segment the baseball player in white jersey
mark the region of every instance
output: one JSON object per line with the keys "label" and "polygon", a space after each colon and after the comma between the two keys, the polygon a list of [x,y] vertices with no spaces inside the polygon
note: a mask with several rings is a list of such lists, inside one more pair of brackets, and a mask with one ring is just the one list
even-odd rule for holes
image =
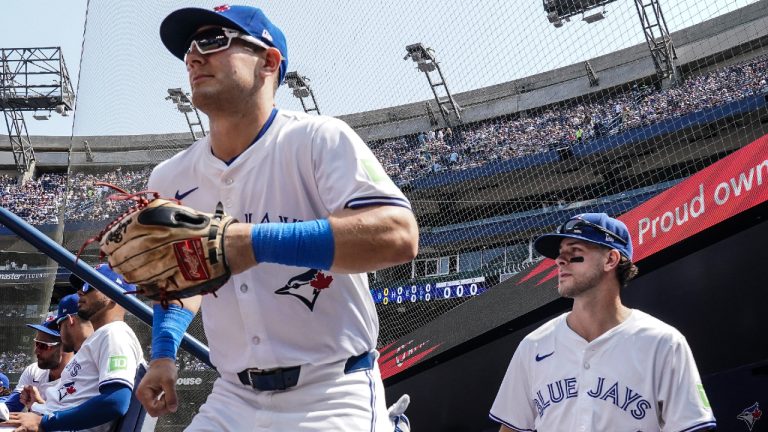
{"label": "baseball player in white jersey", "polygon": [[574,299],[573,310],[548,322],[524,338],[515,352],[490,412],[490,417],[502,424],[501,431],[699,431],[713,429],[716,424],[693,357],[685,338],[673,327],[641,311],[623,306],[619,296],[620,288],[638,273],[632,261],[632,245],[629,232],[622,222],[603,213],[588,213],[575,216],[559,227],[557,233],[540,236],[533,245],[540,254],[556,260],[559,271],[559,294]]}
{"label": "baseball player in white jersey", "polygon": [[[76,353],[63,370],[58,385],[47,388],[43,399],[39,391],[28,392],[24,399],[29,403],[30,413],[12,413],[9,423],[17,427],[17,432],[67,430],[102,432],[111,431],[117,422],[127,411],[138,365],[144,361],[141,345],[130,327],[123,321],[124,309],[83,281],[74,276],[70,280],[78,289],[79,299],[75,310],[60,311],[57,321],[60,326],[63,340],[75,320],[89,320],[93,325],[94,332],[82,340],[74,340]],[[100,265],[95,268],[101,273],[131,291],[136,288],[126,284],[106,265]]]}
{"label": "baseball player in white jersey", "polygon": [[[46,389],[57,385],[63,368],[71,359],[73,355],[72,351],[63,349],[56,319],[56,313],[52,312],[41,324],[26,324],[37,331],[34,339],[35,347],[34,352],[38,361],[31,364],[24,369],[15,388],[9,397],[3,401],[12,413],[24,410],[24,405],[20,399],[23,389],[27,386],[33,386],[38,388],[41,394],[44,394]],[[77,305],[77,295],[63,297],[60,302],[60,308],[62,304]]]}
{"label": "baseball player in white jersey", "polygon": [[182,333],[202,303],[203,321],[213,363],[221,374],[209,397],[187,430],[312,431],[393,431],[398,427],[387,412],[375,348],[379,325],[365,273],[409,261],[417,254],[418,230],[408,200],[392,182],[370,150],[349,126],[337,119],[275,109],[273,95],[287,72],[287,49],[284,35],[257,7],[221,5],[212,10],[189,8],[172,12],[162,23],[160,33],[165,46],[177,57],[185,60],[192,89],[192,101],[210,118],[210,134],[181,153],[154,168],[148,188],[182,200],[185,205],[201,211],[212,211],[220,201],[225,211],[240,221],[227,228],[224,238],[225,258],[232,272],[231,279],[212,296],[185,298],[182,306],[155,307],[151,366],[136,394],[153,417],[176,409],[176,369],[174,361]]}

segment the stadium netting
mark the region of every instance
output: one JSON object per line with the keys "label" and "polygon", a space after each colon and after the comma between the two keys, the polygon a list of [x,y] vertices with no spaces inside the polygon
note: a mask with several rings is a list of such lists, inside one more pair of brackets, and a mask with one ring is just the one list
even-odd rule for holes
{"label": "stadium netting", "polygon": [[[768,2],[659,1],[674,50],[669,77],[660,75],[651,55],[635,2],[616,2],[572,17],[557,28],[548,19],[541,2],[335,2],[274,2],[259,4],[288,37],[289,69],[309,78],[321,114],[341,117],[357,130],[411,201],[420,226],[420,252],[415,261],[368,275],[381,324],[379,346],[388,345],[542,259],[531,249],[531,240],[576,212],[601,211],[618,216],[766,133]],[[106,199],[107,191],[93,183],[104,180],[130,190],[142,190],[153,166],[194,142],[184,114],[167,98],[169,88],[190,92],[183,63],[166,52],[158,36],[159,23],[170,11],[190,4],[178,1],[89,2],[81,62],[69,166],[66,173],[42,173],[23,187],[4,179],[2,204],[37,224],[73,252],[123,209]],[[19,365],[29,361],[32,347],[24,324],[41,320],[55,285],[64,286],[65,270],[6,232],[1,237],[3,254],[0,275],[31,274],[18,280],[0,279],[3,310],[2,351]],[[186,354],[180,358],[180,386],[183,410],[161,419],[156,430],[182,430],[207,396],[216,373]],[[277,93],[277,107],[301,111],[302,105],[287,85]],[[437,100],[424,71],[438,66],[456,106],[449,103],[447,87],[436,86]],[[421,43],[428,60],[419,65],[405,47]],[[149,327],[130,319],[145,346],[149,347]],[[189,331],[205,342],[199,316]],[[598,13],[604,17],[589,24],[584,18]],[[83,257],[95,264],[94,248]],[[82,143],[86,138],[93,153],[90,157]],[[435,69],[427,74],[439,84]],[[212,8],[216,2],[194,2]]]}

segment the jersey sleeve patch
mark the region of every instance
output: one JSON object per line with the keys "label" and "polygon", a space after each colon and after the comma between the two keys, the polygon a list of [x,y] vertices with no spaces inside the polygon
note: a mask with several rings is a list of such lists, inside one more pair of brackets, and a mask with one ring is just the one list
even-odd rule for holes
{"label": "jersey sleeve patch", "polygon": [[361,159],[360,161],[363,169],[366,173],[373,183],[378,184],[384,181],[390,181],[390,180],[380,163],[374,160],[368,159]]}
{"label": "jersey sleeve patch", "polygon": [[128,361],[127,356],[121,355],[114,356],[110,356],[108,360],[108,372],[112,372],[126,370],[128,369]]}

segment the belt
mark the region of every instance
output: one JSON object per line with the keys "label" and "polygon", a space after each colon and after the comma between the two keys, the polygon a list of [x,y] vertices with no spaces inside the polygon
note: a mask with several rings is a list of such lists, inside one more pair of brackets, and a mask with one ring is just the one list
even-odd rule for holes
{"label": "belt", "polygon": [[[257,390],[266,391],[286,390],[297,385],[301,369],[301,365],[292,367],[268,369],[249,368],[237,373],[238,378],[242,384],[250,386]],[[346,361],[344,371],[345,374],[372,369],[375,361],[375,352],[371,351],[360,355],[351,357]]]}

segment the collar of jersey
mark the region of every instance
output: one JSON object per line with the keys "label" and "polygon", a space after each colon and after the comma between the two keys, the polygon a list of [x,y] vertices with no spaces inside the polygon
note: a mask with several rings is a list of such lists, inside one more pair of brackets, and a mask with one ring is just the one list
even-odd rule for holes
{"label": "collar of jersey", "polygon": [[[267,120],[260,130],[255,138],[252,142],[246,149],[254,144],[267,132],[274,120],[278,111],[278,108],[273,108]],[[241,153],[229,160],[224,162],[229,167],[242,153]],[[211,146],[210,150],[212,155],[214,154]]]}

